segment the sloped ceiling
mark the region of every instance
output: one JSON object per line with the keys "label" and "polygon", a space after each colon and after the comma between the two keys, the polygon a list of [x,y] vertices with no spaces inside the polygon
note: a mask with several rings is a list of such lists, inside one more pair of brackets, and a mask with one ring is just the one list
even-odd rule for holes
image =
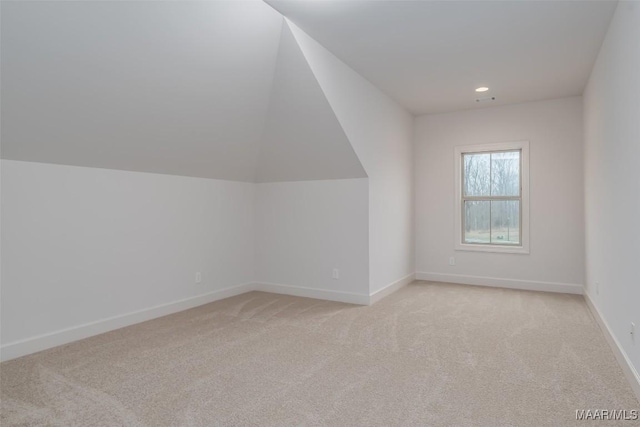
{"label": "sloped ceiling", "polygon": [[[335,0],[309,1],[267,0],[277,11],[261,0],[216,0],[208,1],[1,1],[1,156],[9,159],[257,182],[365,177],[365,172],[283,18],[283,14],[355,70],[415,114],[442,112],[581,94],[615,6],[615,2],[458,1],[430,2]],[[486,95],[498,97],[495,103],[477,104],[474,89],[482,84],[492,88]]]}
{"label": "sloped ceiling", "polygon": [[[617,1],[540,1],[522,0],[500,1],[389,1],[335,0],[310,1],[288,0],[266,0],[301,29],[352,68],[414,114],[428,114],[578,95],[582,94],[616,6]],[[486,85],[491,89],[484,96],[496,96],[495,102],[477,103],[475,88]]]}
{"label": "sloped ceiling", "polygon": [[257,170],[257,182],[322,179],[326,177],[351,178],[367,176],[335,115],[288,25],[282,26],[282,33],[270,104]]}
{"label": "sloped ceiling", "polygon": [[362,177],[366,175],[281,15],[261,0],[249,1],[171,2],[1,2],[2,158],[8,159],[257,182]]}

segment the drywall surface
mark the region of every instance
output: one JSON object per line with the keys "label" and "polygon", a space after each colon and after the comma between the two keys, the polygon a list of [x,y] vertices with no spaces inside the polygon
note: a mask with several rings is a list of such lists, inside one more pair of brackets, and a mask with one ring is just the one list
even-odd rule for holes
{"label": "drywall surface", "polygon": [[288,26],[283,25],[270,101],[258,157],[255,182],[278,182],[329,179],[364,178],[366,174],[353,149]]}
{"label": "drywall surface", "polygon": [[246,181],[254,181],[264,125],[269,105],[283,17],[262,1],[220,1],[209,2],[92,2],[2,2],[2,156],[6,159]]}
{"label": "drywall surface", "polygon": [[414,265],[413,153],[412,138],[413,116],[290,22],[286,22],[290,27],[319,83],[363,166],[369,178],[369,215],[370,293],[375,292],[413,273]]}
{"label": "drywall surface", "polygon": [[253,182],[264,182],[367,177],[360,163],[283,17],[261,0],[242,1],[220,0],[209,2],[4,2],[2,6],[2,127],[3,159],[17,160]]}
{"label": "drywall surface", "polygon": [[[368,179],[353,179],[256,184],[255,221],[256,239],[256,277],[259,283],[289,286],[365,296],[369,296],[368,277],[369,257],[368,250]],[[338,269],[338,278],[333,278],[333,269]]]}
{"label": "drywall surface", "polygon": [[458,111],[470,108],[485,108],[474,102],[473,88],[487,84],[499,95],[494,103],[502,105],[581,95],[616,6],[614,1],[324,1],[265,0],[271,5],[361,75],[416,115],[432,114]]}
{"label": "drywall surface", "polygon": [[[585,174],[586,248],[586,291],[637,372],[640,372],[640,274],[638,268],[640,257],[640,176],[637,171],[640,157],[640,2],[619,2],[584,95],[585,124]],[[631,321],[636,325],[635,339],[630,333]]]}
{"label": "drywall surface", "polygon": [[[420,116],[416,120],[415,139],[417,231],[417,277],[469,282],[492,278],[486,284],[503,285],[505,280],[517,281],[512,286],[535,289],[556,290],[580,292],[583,284],[584,258],[583,222],[582,145],[582,99],[577,97],[437,115]],[[454,148],[458,146],[524,140],[530,142],[530,254],[507,254],[459,251],[454,251],[454,205]],[[449,265],[449,257],[455,257],[455,265]]]}
{"label": "drywall surface", "polygon": [[[3,345],[129,313],[252,282],[254,184],[206,179],[2,160],[2,206],[1,210],[2,280],[1,332]],[[195,272],[202,272],[202,283],[195,284]]]}

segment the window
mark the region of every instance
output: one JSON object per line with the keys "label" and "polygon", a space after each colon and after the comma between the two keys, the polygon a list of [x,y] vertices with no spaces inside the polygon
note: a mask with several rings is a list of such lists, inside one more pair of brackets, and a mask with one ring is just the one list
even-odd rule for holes
{"label": "window", "polygon": [[456,249],[497,252],[528,253],[528,142],[489,144],[460,147],[456,147]]}

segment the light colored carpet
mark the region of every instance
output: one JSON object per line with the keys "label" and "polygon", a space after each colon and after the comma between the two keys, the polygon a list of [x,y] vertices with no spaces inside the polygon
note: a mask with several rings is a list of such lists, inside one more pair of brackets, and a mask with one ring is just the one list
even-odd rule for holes
{"label": "light colored carpet", "polygon": [[[1,364],[1,425],[109,426],[270,426],[313,425],[350,426],[547,426],[586,425],[575,421],[575,409],[637,409],[639,405],[582,298],[577,296],[422,282],[415,282],[371,307],[256,292],[245,294]],[[631,422],[609,422],[605,425],[635,425]]]}

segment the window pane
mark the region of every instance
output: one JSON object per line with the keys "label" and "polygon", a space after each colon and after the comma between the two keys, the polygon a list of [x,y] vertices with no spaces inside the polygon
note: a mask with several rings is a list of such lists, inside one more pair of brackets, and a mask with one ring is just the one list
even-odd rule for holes
{"label": "window pane", "polygon": [[520,221],[520,200],[510,200],[506,201],[491,201],[491,244],[507,244],[520,245],[520,235],[519,231]]}
{"label": "window pane", "polygon": [[486,244],[490,243],[490,201],[465,201],[464,204],[465,215],[464,222],[464,243],[481,243]]}
{"label": "window pane", "polygon": [[520,192],[520,151],[513,151],[513,152],[491,153],[491,196],[519,196]]}
{"label": "window pane", "polygon": [[476,154],[464,154],[463,156],[464,176],[463,190],[465,196],[489,196],[490,186],[490,159],[491,155],[488,153],[478,153]]}

